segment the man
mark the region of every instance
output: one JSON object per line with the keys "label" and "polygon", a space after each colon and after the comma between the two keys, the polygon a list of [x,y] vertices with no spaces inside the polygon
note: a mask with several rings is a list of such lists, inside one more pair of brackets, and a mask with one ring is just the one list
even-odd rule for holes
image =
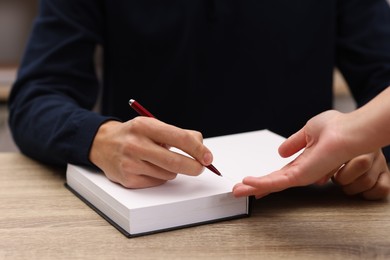
{"label": "man", "polygon": [[[297,130],[312,116],[330,108],[332,104],[332,75],[334,66],[338,66],[347,80],[358,105],[364,104],[389,85],[390,57],[390,31],[389,8],[385,0],[266,1],[149,1],[43,0],[21,68],[10,98],[10,124],[15,141],[24,153],[43,162],[64,165],[68,163],[94,165],[102,169],[110,179],[127,187],[138,188],[158,185],[175,177],[178,172],[191,175],[199,175],[204,166],[212,162],[212,153],[200,143],[206,137],[267,128],[286,137]],[[103,70],[101,114],[90,111],[97,101],[99,85],[94,69],[93,56],[97,45],[103,47]],[[137,99],[152,111],[158,119],[139,117],[129,108],[126,101],[131,98]],[[388,168],[381,151],[367,155],[372,164],[366,175]],[[174,146],[190,154],[195,160],[170,152],[165,146]]]}

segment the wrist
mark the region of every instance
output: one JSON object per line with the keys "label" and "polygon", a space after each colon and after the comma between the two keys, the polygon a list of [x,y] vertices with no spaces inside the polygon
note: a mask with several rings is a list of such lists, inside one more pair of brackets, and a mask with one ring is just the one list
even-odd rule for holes
{"label": "wrist", "polygon": [[89,160],[95,165],[100,168],[100,164],[101,165],[104,158],[105,158],[104,151],[107,147],[109,141],[112,140],[112,129],[117,126],[121,124],[121,122],[113,120],[110,120],[105,122],[99,127],[93,140],[89,155]]}

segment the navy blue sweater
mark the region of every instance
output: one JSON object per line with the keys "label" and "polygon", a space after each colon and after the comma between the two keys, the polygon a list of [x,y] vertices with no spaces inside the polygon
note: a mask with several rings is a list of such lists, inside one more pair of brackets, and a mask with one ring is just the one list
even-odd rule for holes
{"label": "navy blue sweater", "polygon": [[[128,120],[137,115],[128,107],[128,100],[134,97],[161,120],[180,127],[198,130],[206,137],[267,128],[286,137],[301,128],[310,117],[332,107],[332,73],[336,66],[342,71],[359,106],[390,85],[390,10],[386,0],[274,0],[270,1],[196,0],[141,0],[42,0],[37,18],[9,101],[10,117],[9,122],[15,141],[23,153],[47,163],[62,165],[66,163],[89,164],[88,155],[95,134],[99,126],[107,119]],[[97,45],[103,48],[102,81],[96,75],[94,59]],[[99,113],[91,111],[97,104]]]}

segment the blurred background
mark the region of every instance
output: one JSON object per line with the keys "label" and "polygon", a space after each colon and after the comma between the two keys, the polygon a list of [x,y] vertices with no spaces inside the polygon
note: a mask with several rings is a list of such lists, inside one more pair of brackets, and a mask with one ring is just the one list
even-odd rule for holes
{"label": "blurred background", "polygon": [[11,138],[7,124],[8,112],[7,114],[6,103],[10,87],[15,78],[17,69],[19,63],[31,28],[32,22],[37,12],[38,0],[0,0],[0,152],[5,151],[18,151]]}
{"label": "blurred background", "polygon": [[[10,88],[16,76],[17,69],[21,59],[25,45],[28,39],[33,20],[37,14],[38,6],[38,0],[0,0],[0,152],[7,152],[18,151],[12,140],[7,123],[8,117],[8,112],[6,106]],[[351,97],[344,80],[336,69],[335,71],[334,86],[334,104],[336,109],[346,112],[355,108],[355,104]]]}

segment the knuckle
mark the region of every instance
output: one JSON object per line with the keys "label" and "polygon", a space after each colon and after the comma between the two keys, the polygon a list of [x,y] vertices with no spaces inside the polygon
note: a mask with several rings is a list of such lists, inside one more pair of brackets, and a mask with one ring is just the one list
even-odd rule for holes
{"label": "knuckle", "polygon": [[197,131],[193,130],[182,131],[183,137],[182,135],[182,140],[187,143],[189,142],[192,143],[202,143],[203,137],[201,133]]}
{"label": "knuckle", "polygon": [[145,117],[138,116],[138,117],[133,118],[132,120],[128,121],[128,127],[131,132],[138,133],[144,131],[145,127],[148,126],[147,121]]}
{"label": "knuckle", "polygon": [[367,155],[363,156],[362,156],[355,159],[354,164],[357,169],[362,170],[369,170],[372,166],[373,162],[373,158],[371,156]]}
{"label": "knuckle", "polygon": [[201,132],[193,130],[190,130],[190,134],[195,138],[198,140],[203,140],[203,136]]}
{"label": "knuckle", "polygon": [[121,185],[125,187],[126,188],[137,188],[139,185],[137,181],[137,176],[131,175],[124,175],[122,179],[121,180]]}
{"label": "knuckle", "polygon": [[290,185],[299,186],[303,186],[309,184],[313,182],[310,178],[306,178],[302,173],[306,171],[301,167],[301,165],[295,162],[295,160],[288,165],[288,167],[282,168],[282,175],[285,179]]}

